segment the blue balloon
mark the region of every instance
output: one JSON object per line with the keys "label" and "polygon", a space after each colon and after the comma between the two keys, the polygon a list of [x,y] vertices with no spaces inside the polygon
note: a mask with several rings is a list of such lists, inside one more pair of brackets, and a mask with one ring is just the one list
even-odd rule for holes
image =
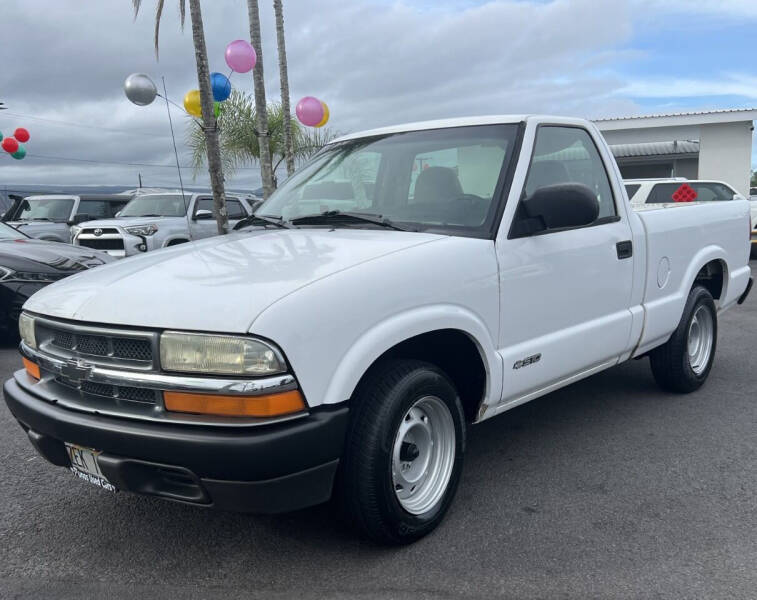
{"label": "blue balloon", "polygon": [[231,82],[223,73],[213,72],[210,77],[211,81],[212,94],[215,101],[222,102],[229,98],[231,91]]}

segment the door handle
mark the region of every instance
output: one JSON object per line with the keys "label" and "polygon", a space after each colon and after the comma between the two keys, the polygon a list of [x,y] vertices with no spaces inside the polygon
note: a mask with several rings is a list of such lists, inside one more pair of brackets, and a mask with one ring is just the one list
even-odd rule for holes
{"label": "door handle", "polygon": [[626,259],[632,257],[633,253],[633,245],[631,240],[627,240],[616,243],[617,258],[620,260]]}

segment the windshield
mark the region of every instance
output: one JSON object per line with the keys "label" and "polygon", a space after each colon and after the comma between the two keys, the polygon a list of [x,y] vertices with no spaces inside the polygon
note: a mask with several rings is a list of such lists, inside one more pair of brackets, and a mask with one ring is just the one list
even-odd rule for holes
{"label": "windshield", "polygon": [[0,223],[0,240],[9,240],[24,239],[28,237],[21,233],[12,227],[7,225],[4,223]]}
{"label": "windshield", "polygon": [[[255,212],[259,215],[289,220],[330,211],[348,212],[382,216],[411,229],[439,231],[464,235],[486,236],[495,218],[502,175],[510,161],[517,130],[517,124],[503,124],[408,132],[345,141],[327,146],[312,160],[290,178]],[[369,223],[359,221],[348,225],[352,227],[374,227]]]}
{"label": "windshield", "polygon": [[74,199],[32,198],[25,198],[20,204],[13,218],[16,220],[46,220],[58,222],[68,222],[74,205]]}
{"label": "windshield", "polygon": [[190,200],[189,196],[184,197],[180,194],[152,194],[134,197],[121,211],[119,217],[135,217],[152,216],[183,217],[186,213],[186,206]]}

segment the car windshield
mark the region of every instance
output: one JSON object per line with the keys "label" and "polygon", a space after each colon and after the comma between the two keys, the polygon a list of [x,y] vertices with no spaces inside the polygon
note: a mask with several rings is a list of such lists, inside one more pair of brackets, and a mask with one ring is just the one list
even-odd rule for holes
{"label": "car windshield", "polygon": [[0,223],[0,240],[11,240],[24,239],[28,237],[21,233],[14,228],[4,223]]}
{"label": "car windshield", "polygon": [[160,216],[173,217],[183,217],[186,213],[186,206],[190,200],[189,196],[184,197],[180,194],[150,194],[135,197],[120,211],[119,218],[124,217]]}
{"label": "car windshield", "polygon": [[58,222],[68,222],[74,205],[74,199],[48,198],[34,198],[30,197],[25,199],[21,202],[12,219],[19,220],[44,220]]}
{"label": "car windshield", "polygon": [[[504,173],[511,159],[518,127],[515,123],[418,131],[375,136],[330,144],[290,178],[257,210],[256,214],[288,221],[332,211],[357,214],[379,215],[406,228],[476,236],[487,236],[495,217]],[[338,221],[342,227],[377,227],[366,220],[345,219]],[[324,226],[325,222],[316,220],[307,226]]]}

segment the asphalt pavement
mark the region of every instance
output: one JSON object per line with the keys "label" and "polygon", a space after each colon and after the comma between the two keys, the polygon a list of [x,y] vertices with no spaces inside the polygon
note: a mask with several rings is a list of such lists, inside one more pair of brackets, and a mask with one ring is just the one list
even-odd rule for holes
{"label": "asphalt pavement", "polygon": [[[0,598],[319,598],[757,598],[757,292],[745,303],[722,316],[715,364],[707,385],[697,393],[682,397],[657,390],[646,359],[621,365],[472,428],[463,478],[455,503],[437,532],[410,547],[380,548],[336,524],[325,506],[270,518],[215,512],[124,493],[110,494],[39,458],[4,404],[0,401]],[[0,350],[0,378],[5,379],[21,364],[15,349],[6,343]]]}

